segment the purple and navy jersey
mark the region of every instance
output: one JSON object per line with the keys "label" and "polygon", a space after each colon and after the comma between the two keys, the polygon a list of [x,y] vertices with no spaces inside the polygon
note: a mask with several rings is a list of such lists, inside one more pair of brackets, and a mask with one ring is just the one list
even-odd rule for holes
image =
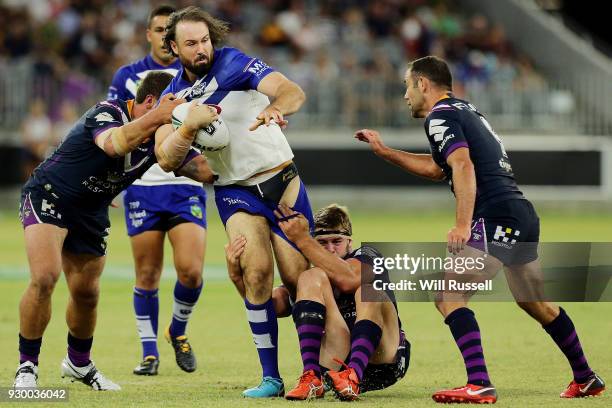
{"label": "purple and navy jersey", "polygon": [[227,95],[231,91],[256,90],[259,83],[263,78],[274,70],[264,62],[257,58],[246,55],[236,48],[228,47],[214,49],[213,61],[210,71],[203,77],[198,79],[195,83],[191,83],[187,80],[182,66],[172,82],[162,94],[173,93],[178,98],[185,98],[189,101],[200,98],[206,94],[205,103],[210,104],[219,104]]}
{"label": "purple and navy jersey", "polygon": [[[356,314],[355,293],[342,293],[334,289],[333,292],[339,310],[349,329],[351,331],[356,319]],[[353,259],[357,259],[363,264],[372,267],[374,266],[374,259],[384,257],[375,248],[368,246],[363,246],[348,254],[343,258],[344,260]],[[382,274],[378,275],[376,279],[380,279],[384,282],[390,282],[388,272],[385,270]],[[393,291],[386,290],[387,294],[397,310],[397,306],[395,297]],[[398,315],[399,328],[401,328],[401,322]]]}
{"label": "purple and navy jersey", "polygon": [[156,161],[153,138],[142,144],[136,149],[123,157],[111,157],[95,144],[95,137],[109,128],[122,126],[130,121],[128,103],[120,100],[111,100],[98,103],[84,114],[51,156],[36,168],[28,184],[51,190],[63,200],[67,200],[87,208],[108,207],[113,198],[144,173]]}
{"label": "purple and navy jersey", "polygon": [[477,189],[475,211],[485,205],[509,199],[524,199],[523,195],[517,186],[509,159],[501,140],[481,113],[471,103],[453,97],[449,94],[448,98],[442,99],[435,104],[425,121],[425,130],[430,146],[433,159],[444,172],[453,192],[452,179],[452,169],[447,162],[449,155],[459,148],[468,148],[470,157],[474,165]]}
{"label": "purple and navy jersey", "polygon": [[160,65],[149,55],[131,64],[125,65],[118,69],[114,76],[108,91],[107,99],[118,99],[123,100],[134,99],[140,83],[150,71],[163,71],[175,76],[181,67],[180,61],[177,59],[171,64],[167,66]]}

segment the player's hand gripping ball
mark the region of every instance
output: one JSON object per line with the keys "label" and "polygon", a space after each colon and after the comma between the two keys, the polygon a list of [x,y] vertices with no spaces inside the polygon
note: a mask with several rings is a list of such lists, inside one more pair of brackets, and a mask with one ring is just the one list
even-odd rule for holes
{"label": "player's hand gripping ball", "polygon": [[[202,153],[206,152],[219,151],[225,148],[229,143],[229,130],[226,124],[219,115],[218,117],[209,124],[199,129],[192,145]],[[191,104],[200,102],[193,101],[178,105],[172,112],[172,124],[175,130],[181,126],[186,119],[190,111]],[[216,105],[207,105],[216,109],[218,116],[221,112],[221,108]]]}

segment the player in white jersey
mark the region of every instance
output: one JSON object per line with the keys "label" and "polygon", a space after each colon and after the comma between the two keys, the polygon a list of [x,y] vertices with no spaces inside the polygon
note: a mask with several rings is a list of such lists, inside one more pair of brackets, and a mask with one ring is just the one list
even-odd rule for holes
{"label": "player in white jersey", "polygon": [[[190,178],[178,176],[162,170],[156,163],[142,177],[127,188],[124,197],[125,216],[128,233],[130,237],[135,264],[136,279],[133,296],[133,301],[137,325],[142,347],[142,362],[132,371],[137,375],[156,375],[158,371],[159,355],[157,344],[158,314],[159,309],[158,290],[163,264],[164,240],[166,233],[172,245],[177,279],[174,290],[174,303],[172,319],[165,332],[165,337],[173,346],[178,366],[187,373],[196,370],[196,359],[185,334],[186,324],[201,292],[206,235],[206,193],[201,184]],[[139,61],[122,67],[118,70],[109,89],[109,99],[132,99],[142,79],[152,70],[165,71],[175,76],[181,64],[164,46],[163,38],[168,17],[175,10],[172,6],[161,5],[152,10],[148,18],[147,39],[150,44],[150,53]]]}
{"label": "player in white jersey", "polygon": [[[247,397],[270,397],[284,395],[284,386],[278,370],[277,351],[278,327],[271,297],[274,271],[274,256],[284,284],[293,295],[298,277],[308,266],[307,260],[278,227],[274,211],[281,202],[301,213],[313,224],[312,213],[305,188],[298,175],[291,150],[281,130],[287,123],[283,116],[297,112],[306,98],[299,86],[257,58],[251,57],[234,48],[217,46],[228,30],[226,23],[216,19],[197,7],[189,7],[171,14],[168,22],[165,40],[167,46],[180,60],[182,68],[165,92],[177,93],[188,100],[196,100],[221,106],[221,116],[229,128],[230,144],[220,151],[205,153],[215,177],[215,200],[230,242],[242,234],[248,241],[240,260],[246,292],[245,305],[250,326],[263,370],[263,380],[259,386],[247,390],[242,394]],[[180,128],[174,132],[172,126],[165,126],[157,131],[163,134],[180,134],[192,141],[195,135]]]}

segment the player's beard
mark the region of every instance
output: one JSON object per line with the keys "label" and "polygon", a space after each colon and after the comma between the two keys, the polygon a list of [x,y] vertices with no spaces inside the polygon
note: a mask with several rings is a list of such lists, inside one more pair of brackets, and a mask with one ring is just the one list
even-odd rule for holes
{"label": "player's beard", "polygon": [[182,65],[189,71],[194,74],[198,77],[202,77],[207,74],[210,70],[212,63],[212,59],[207,57],[206,56],[207,62],[205,63],[197,63],[205,58],[197,59],[194,64],[189,60],[179,57]]}

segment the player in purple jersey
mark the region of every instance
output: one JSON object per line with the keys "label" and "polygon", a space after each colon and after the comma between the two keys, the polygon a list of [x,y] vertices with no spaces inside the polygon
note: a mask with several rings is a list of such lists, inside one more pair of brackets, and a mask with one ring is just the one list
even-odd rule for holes
{"label": "player in purple jersey", "polygon": [[[332,204],[319,210],[315,215],[314,239],[310,234],[308,222],[303,216],[283,205],[277,212],[280,227],[285,233],[303,252],[314,266],[300,275],[297,288],[297,302],[291,301],[287,290],[282,286],[274,288],[273,295],[276,311],[279,316],[292,315],[297,329],[303,366],[303,371],[295,388],[284,396],[290,400],[306,400],[324,397],[323,377],[331,390],[342,400],[353,400],[365,392],[387,388],[405,376],[410,360],[410,345],[401,327],[393,292],[374,291],[369,276],[387,283],[389,278],[386,271],[377,275],[371,274],[375,259],[382,256],[373,248],[365,245],[353,251],[352,227],[347,208]],[[241,236],[225,246],[226,258],[229,273],[239,293],[244,297],[244,286],[237,277],[242,275],[239,259],[247,239]],[[344,369],[336,372],[344,360]],[[361,301],[366,296],[369,301]],[[367,274],[362,278],[362,271]]]}
{"label": "player in purple jersey", "polygon": [[[222,110],[221,115],[229,130],[229,144],[220,151],[205,152],[211,169],[215,174],[215,201],[230,241],[241,234],[248,239],[240,260],[244,273],[243,280],[246,292],[245,306],[249,323],[262,368],[263,378],[259,385],[244,391],[244,397],[262,398],[284,395],[284,385],[278,369],[278,324],[271,296],[273,283],[275,258],[282,279],[290,291],[294,293],[299,274],[307,268],[308,262],[278,227],[273,211],[282,202],[304,214],[312,222],[312,213],[306,191],[293,160],[293,154],[282,131],[286,123],[285,116],[297,112],[306,97],[299,86],[257,58],[246,55],[234,47],[217,47],[228,30],[226,23],[216,19],[197,7],[189,7],[171,14],[167,27],[166,44],[181,61],[182,67],[167,91],[190,100],[219,105]],[[173,132],[172,126],[163,126],[158,132]]]}
{"label": "player in purple jersey", "polygon": [[[110,226],[108,208],[113,198],[157,160],[163,168],[176,171],[205,182],[212,182],[212,174],[202,156],[189,149],[192,140],[185,143],[174,136],[153,135],[157,128],[171,121],[171,113],[176,106],[185,101],[168,94],[157,103],[160,94],[172,78],[169,74],[154,71],[146,77],[138,91],[136,99],[128,101],[104,101],[91,108],[78,121],[55,152],[37,168],[22,190],[20,216],[24,229],[26,251],[30,267],[30,282],[21,300],[19,342],[20,362],[14,382],[14,387],[37,387],[38,361],[43,334],[51,316],[51,295],[63,269],[70,294],[66,315],[68,327],[68,354],[61,364],[62,376],[82,382],[96,390],[120,390],[119,386],[103,376],[90,359],[99,291],[99,281],[105,261],[106,240]],[[207,125],[218,116],[216,111],[207,106],[193,106],[182,126],[195,129]]]}
{"label": "player in purple jersey", "polygon": [[[127,188],[124,195],[125,220],[134,258],[136,279],[134,288],[133,301],[138,331],[142,347],[142,361],[132,372],[137,375],[157,375],[159,365],[159,352],[157,346],[159,307],[158,291],[163,265],[164,240],[166,235],[172,245],[174,262],[177,278],[174,288],[174,299],[171,320],[164,333],[167,340],[173,345],[177,365],[186,372],[194,372],[197,366],[195,355],[185,333],[187,324],[201,292],[203,284],[202,275],[206,238],[206,193],[201,184],[187,177],[179,177],[161,170],[158,165],[153,165],[144,175]],[[150,52],[145,58],[120,68],[116,73],[109,89],[109,99],[114,97],[123,100],[133,98],[143,77],[152,70],[161,70],[175,76],[181,66],[180,61],[165,48],[163,39],[168,16],[176,10],[172,6],[162,5],[152,10],[148,18],[147,39],[150,45]]]}
{"label": "player in purple jersey", "polygon": [[[456,198],[456,224],[447,234],[448,249],[452,254],[475,258],[487,252],[484,272],[497,271],[503,267],[510,287],[518,305],[541,324],[567,358],[573,372],[573,380],[561,394],[562,398],[572,398],[599,395],[606,389],[603,381],[592,370],[588,364],[572,321],[563,309],[539,296],[531,296],[538,290],[531,279],[540,275],[537,248],[539,237],[539,219],[533,207],[517,188],[508,156],[499,138],[484,117],[473,105],[452,95],[452,77],[446,62],[436,57],[428,56],[412,62],[406,72],[404,81],[407,88],[405,97],[414,118],[425,118],[425,129],[431,148],[431,154],[414,154],[389,148],[384,145],[378,132],[366,129],[358,131],[354,137],[369,144],[375,154],[413,174],[433,180],[448,180]],[[436,305],[449,327],[464,360],[468,378],[466,386],[436,392],[432,397],[437,402],[494,403],[497,399],[496,391],[489,378],[482,347],[479,327],[473,312],[467,306],[468,296],[450,298],[449,293],[442,293],[436,300]]]}

